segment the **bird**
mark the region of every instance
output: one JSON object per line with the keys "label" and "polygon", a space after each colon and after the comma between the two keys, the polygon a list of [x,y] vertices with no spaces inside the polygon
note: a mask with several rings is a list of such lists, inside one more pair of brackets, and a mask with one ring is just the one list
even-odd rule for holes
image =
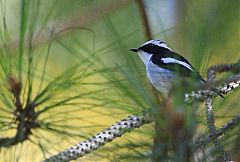
{"label": "bird", "polygon": [[[153,39],[146,42],[139,47],[130,49],[130,51],[134,52],[138,54],[145,65],[146,66],[146,70],[147,76],[150,82],[158,91],[162,93],[163,96],[168,96],[174,84],[177,80],[186,78],[191,80],[199,85],[204,85],[206,82],[195,68],[190,64],[188,60],[179,54],[175,52],[164,42],[160,40],[156,39]],[[218,95],[222,96],[221,94]]]}

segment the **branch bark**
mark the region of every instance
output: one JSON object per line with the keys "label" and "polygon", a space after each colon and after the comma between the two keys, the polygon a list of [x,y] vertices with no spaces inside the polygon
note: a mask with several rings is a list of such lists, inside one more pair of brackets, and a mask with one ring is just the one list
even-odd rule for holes
{"label": "branch bark", "polygon": [[127,118],[120,121],[114,124],[110,127],[97,134],[97,135],[70,148],[65,150],[54,156],[50,157],[50,158],[43,161],[44,162],[56,162],[60,161],[63,162],[67,162],[71,160],[74,160],[80,157],[97,149],[107,143],[118,137],[120,137],[127,132],[129,132],[136,128],[138,128],[148,123],[152,122],[152,120],[150,116],[145,115],[141,117],[140,117],[133,115]]}
{"label": "branch bark", "polygon": [[234,127],[235,126],[240,124],[240,115],[237,115],[236,117],[232,119],[214,132],[214,134],[211,134],[204,137],[198,138],[195,143],[196,143],[196,147],[195,147],[196,149],[200,148],[205,145],[207,144],[215,138],[219,137],[223,135],[229,130],[233,129]]}

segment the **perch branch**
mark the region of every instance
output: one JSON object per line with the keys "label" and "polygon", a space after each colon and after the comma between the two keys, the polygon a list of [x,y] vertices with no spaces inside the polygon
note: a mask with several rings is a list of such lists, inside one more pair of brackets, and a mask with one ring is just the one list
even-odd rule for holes
{"label": "perch branch", "polygon": [[[214,87],[216,87],[213,85],[219,85],[219,82],[213,81],[208,82],[210,83],[206,83],[206,87],[203,87],[203,89],[196,91],[192,91],[191,93],[185,94],[185,100],[186,102],[196,99],[194,100],[198,100],[202,101],[208,97],[214,97],[218,96],[218,92],[217,94],[216,91],[210,90]],[[224,82],[222,86],[219,86],[215,88],[215,89],[223,94],[226,94],[231,91],[234,90],[240,86],[240,75],[237,75],[230,77],[226,80]],[[222,82],[224,81],[219,81]]]}

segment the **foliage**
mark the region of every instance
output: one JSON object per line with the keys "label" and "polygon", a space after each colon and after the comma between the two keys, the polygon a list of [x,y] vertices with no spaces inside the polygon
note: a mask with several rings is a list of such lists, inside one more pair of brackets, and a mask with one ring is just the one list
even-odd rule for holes
{"label": "foliage", "polygon": [[[22,0],[14,1],[0,0],[0,62],[0,161],[38,161],[58,152],[79,141],[88,138],[93,134],[129,114],[138,114],[143,111],[154,115],[155,123],[160,126],[154,130],[155,125],[146,126],[128,135],[81,159],[91,161],[101,160],[110,161],[124,161],[128,159],[135,161],[148,161],[160,155],[164,159],[173,160],[184,160],[193,155],[183,154],[196,147],[191,143],[191,139],[205,137],[207,133],[206,117],[201,103],[188,106],[184,105],[177,97],[173,98],[173,107],[166,109],[159,106],[159,102],[145,76],[145,70],[140,60],[128,51],[129,48],[137,46],[145,41],[145,28],[142,24],[142,15],[136,2],[128,0],[117,1],[111,0],[106,1],[102,0],[74,0],[70,2],[66,0]],[[150,23],[153,37],[165,38],[173,49],[187,57],[204,77],[207,67],[219,63],[237,62],[239,48],[237,44],[239,36],[239,0],[234,0],[230,2],[222,0],[206,1],[190,1],[172,2],[176,13],[175,17],[168,17],[176,20],[174,27],[162,28],[166,20],[162,19],[163,11],[149,7],[155,1],[144,1],[147,14],[159,18],[155,21]],[[214,111],[217,127],[225,123],[239,112],[239,105],[237,92],[228,95],[225,99],[214,100]],[[233,158],[237,160],[236,148],[239,148],[239,127],[235,126],[233,130],[229,129],[221,140],[223,145]],[[210,143],[199,151],[199,159],[194,158],[195,161],[202,160],[209,161],[218,160],[219,152]],[[176,132],[179,125],[174,125],[179,122],[187,133],[174,140],[170,136]],[[167,141],[151,154],[154,138],[156,147],[156,138]],[[171,148],[175,142],[177,147],[176,154],[172,154]],[[168,125],[169,119],[173,119],[172,125]],[[165,134],[158,134],[164,130]],[[161,28],[155,28],[160,24]]]}

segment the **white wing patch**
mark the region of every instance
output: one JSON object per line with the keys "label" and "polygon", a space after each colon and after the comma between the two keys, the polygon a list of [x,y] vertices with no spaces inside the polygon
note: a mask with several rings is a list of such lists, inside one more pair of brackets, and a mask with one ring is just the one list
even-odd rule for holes
{"label": "white wing patch", "polygon": [[187,68],[191,70],[192,71],[193,71],[192,67],[190,67],[192,66],[182,61],[180,61],[174,58],[166,57],[168,58],[164,58],[160,59],[164,62],[162,63],[167,63],[165,64],[170,63],[176,63],[182,65]]}

